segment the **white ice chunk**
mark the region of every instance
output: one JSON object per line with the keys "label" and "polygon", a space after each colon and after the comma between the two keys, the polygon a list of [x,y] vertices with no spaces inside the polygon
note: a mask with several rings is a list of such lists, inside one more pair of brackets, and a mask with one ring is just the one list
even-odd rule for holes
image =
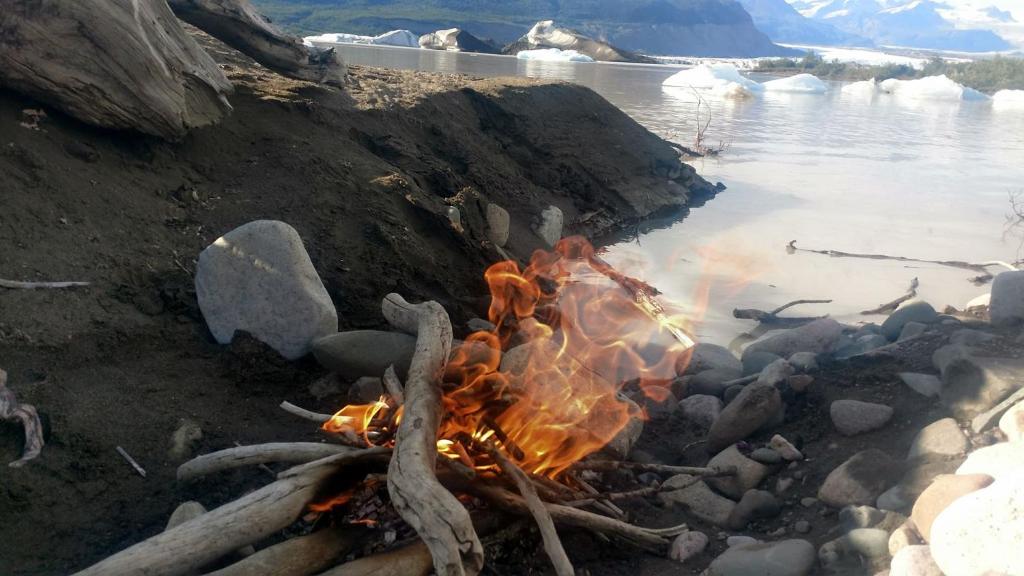
{"label": "white ice chunk", "polygon": [[693,68],[681,71],[670,77],[663,82],[663,86],[672,87],[679,87],[709,90],[718,95],[740,95],[749,96],[762,90],[761,85],[742,76],[734,65],[725,63],[711,65],[702,64]]}
{"label": "white ice chunk", "polygon": [[408,47],[419,47],[419,37],[408,30],[393,30],[377,36],[367,36],[345,33],[330,33],[304,37],[304,44],[310,45],[315,42],[328,43],[362,44],[373,45],[382,45]]}
{"label": "white ice chunk", "polygon": [[517,53],[517,58],[521,60],[561,62],[596,62],[593,58],[574,50],[563,50],[556,48],[545,49],[524,50]]}
{"label": "white ice chunk", "polygon": [[859,98],[870,98],[876,95],[879,90],[878,84],[874,78],[869,80],[854,82],[843,86],[841,94]]}
{"label": "white ice chunk", "polygon": [[963,86],[943,75],[911,80],[888,79],[882,82],[879,86],[882,92],[905,98],[921,100],[960,101],[965,100],[984,100],[989,98],[982,93],[970,88]]}
{"label": "white ice chunk", "polygon": [[762,85],[766,91],[817,94],[827,92],[829,86],[813,75],[805,73],[763,83]]}

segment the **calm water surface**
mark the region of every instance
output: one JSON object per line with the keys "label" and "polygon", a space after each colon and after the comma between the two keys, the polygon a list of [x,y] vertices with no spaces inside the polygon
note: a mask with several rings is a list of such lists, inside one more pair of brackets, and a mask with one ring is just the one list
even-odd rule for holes
{"label": "calm water surface", "polygon": [[[729,189],[670,228],[653,230],[609,248],[609,261],[655,285],[697,320],[696,332],[702,339],[725,344],[753,323],[732,319],[733,307],[770,309],[797,298],[834,299],[830,305],[795,308],[796,314],[831,314],[848,323],[866,320],[859,313],[903,294],[913,277],[920,278],[920,294],[939,308],[949,304],[962,308],[968,300],[988,291],[969,282],[972,272],[926,264],[830,257],[806,253],[787,254],[786,243],[795,239],[801,247],[860,253],[903,255],[920,259],[977,261],[1016,260],[1023,235],[1005,230],[1011,192],[1024,192],[1024,109],[1002,110],[983,102],[928,102],[878,97],[872,100],[843,96],[838,82],[827,95],[766,94],[753,101],[708,100],[713,120],[706,139],[729,145],[719,159],[697,161],[694,165],[706,179],[724,182]],[[342,46],[342,57],[353,64],[488,76],[517,75],[565,80],[591,87],[654,132],[690,145],[696,126],[695,96],[686,89],[663,89],[660,83],[677,69],[663,66],[528,62],[509,57],[378,47]]]}

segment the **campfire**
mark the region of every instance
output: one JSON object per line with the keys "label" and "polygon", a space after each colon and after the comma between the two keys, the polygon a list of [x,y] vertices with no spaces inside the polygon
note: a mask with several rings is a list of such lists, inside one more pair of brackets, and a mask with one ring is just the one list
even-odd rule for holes
{"label": "campfire", "polygon": [[[553,252],[537,251],[524,269],[512,261],[499,262],[485,271],[491,297],[488,315],[493,329],[472,333],[453,350],[452,326],[445,310],[435,302],[411,304],[395,293],[383,298],[383,317],[396,329],[416,336],[416,349],[403,386],[393,365],[383,376],[385,394],[371,404],[345,406],[332,415],[313,413],[284,402],[282,408],[317,423],[335,443],[290,443],[239,447],[198,457],[179,467],[181,482],[239,466],[283,462],[295,464],[270,485],[110,557],[81,574],[138,573],[187,573],[292,525],[299,517],[324,516],[333,522],[374,527],[389,514],[378,509],[390,505],[390,525],[408,526],[420,543],[343,563],[328,574],[408,574],[410,558],[419,558],[440,575],[477,574],[486,562],[478,532],[494,531],[481,519],[494,514],[532,515],[538,526],[548,555],[559,576],[574,573],[555,530],[556,524],[585,529],[663,555],[671,538],[687,528],[648,529],[628,524],[614,500],[653,494],[659,487],[639,487],[623,492],[603,492],[586,480],[599,471],[629,468],[700,477],[732,474],[732,470],[651,465],[597,458],[597,454],[644,413],[638,404],[625,398],[624,389],[660,402],[694,344],[685,320],[660,303],[653,287],[613,270],[582,237],[563,239]],[[260,567],[300,564],[307,575],[329,568],[346,556],[353,544],[313,545],[329,537],[323,529],[267,548],[226,568],[224,574],[243,573],[258,555]],[[370,500],[377,503],[373,518],[361,514]]]}

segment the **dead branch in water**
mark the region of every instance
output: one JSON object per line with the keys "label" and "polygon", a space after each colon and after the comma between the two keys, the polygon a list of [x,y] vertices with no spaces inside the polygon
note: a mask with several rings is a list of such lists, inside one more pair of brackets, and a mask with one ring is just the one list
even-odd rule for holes
{"label": "dead branch in water", "polygon": [[523,498],[527,508],[534,519],[541,533],[545,550],[558,576],[573,576],[575,572],[560,540],[550,514],[541,500],[529,477],[515,464],[501,453],[492,442],[487,451],[498,464],[502,471],[512,479]]}
{"label": "dead branch in water", "polygon": [[872,254],[849,253],[835,250],[824,250],[800,248],[796,246],[796,240],[791,240],[787,246],[788,253],[803,252],[825,255],[832,257],[840,257],[907,262],[912,262],[945,266],[977,272],[985,275],[989,275],[987,268],[994,266],[1001,266],[1013,271],[1017,270],[1016,265],[1002,261],[990,261],[978,263],[971,263],[962,261],[950,260],[943,261],[911,258],[910,257]]}
{"label": "dead branch in water", "polygon": [[90,282],[75,282],[71,281],[59,282],[28,282],[0,279],[0,288],[15,289],[63,289],[77,287],[89,286]]}
{"label": "dead branch in water", "polygon": [[401,517],[413,527],[429,549],[437,576],[477,575],[483,566],[483,550],[468,513],[461,503],[436,480],[437,439],[441,413],[441,379],[451,352],[452,328],[446,310],[434,301],[412,305],[396,294],[388,294],[382,304],[384,316],[392,325],[417,334],[415,351],[409,370],[405,388],[404,413],[396,434],[395,450],[388,469],[388,491],[395,509]]}
{"label": "dead branch in water", "polygon": [[832,303],[832,299],[803,299],[790,302],[771,311],[764,311],[756,309],[734,309],[733,316],[738,319],[754,320],[764,324],[783,325],[787,326],[796,325],[802,325],[822,318],[825,316],[814,317],[792,318],[787,318],[779,317],[778,314],[787,309],[798,305],[809,304],[825,304]]}
{"label": "dead branch in water", "polygon": [[25,437],[23,452],[21,458],[8,464],[11,468],[23,467],[27,462],[39,456],[45,443],[43,427],[35,407],[31,405],[19,403],[13,391],[6,386],[8,376],[5,370],[0,369],[0,420],[12,422],[16,421],[22,424]]}
{"label": "dead branch in water", "polygon": [[869,315],[888,314],[894,312],[902,303],[912,299],[917,296],[917,289],[919,286],[918,278],[913,278],[910,286],[906,294],[897,298],[874,309],[860,312],[863,315]]}

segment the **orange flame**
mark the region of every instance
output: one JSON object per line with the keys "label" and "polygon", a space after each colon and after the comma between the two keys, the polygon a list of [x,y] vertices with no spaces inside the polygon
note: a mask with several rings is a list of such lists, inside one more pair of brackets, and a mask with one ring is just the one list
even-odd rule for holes
{"label": "orange flame", "polygon": [[[488,318],[498,327],[494,332],[478,332],[469,336],[454,355],[447,372],[450,381],[443,399],[445,417],[440,430],[438,449],[441,455],[477,468],[493,466],[485,457],[471,457],[467,449],[474,444],[496,443],[528,472],[553,476],[609,443],[635,415],[635,405],[622,401],[618,395],[622,383],[636,381],[644,391],[666,391],[664,385],[676,375],[676,364],[692,345],[679,318],[673,318],[652,296],[657,292],[641,282],[619,274],[596,255],[588,241],[577,237],[562,239],[554,252],[536,251],[525,271],[512,261],[497,262],[484,273],[492,295]],[[330,430],[349,430],[366,438],[371,421],[389,409],[383,399],[373,405],[344,407],[324,428]]]}

